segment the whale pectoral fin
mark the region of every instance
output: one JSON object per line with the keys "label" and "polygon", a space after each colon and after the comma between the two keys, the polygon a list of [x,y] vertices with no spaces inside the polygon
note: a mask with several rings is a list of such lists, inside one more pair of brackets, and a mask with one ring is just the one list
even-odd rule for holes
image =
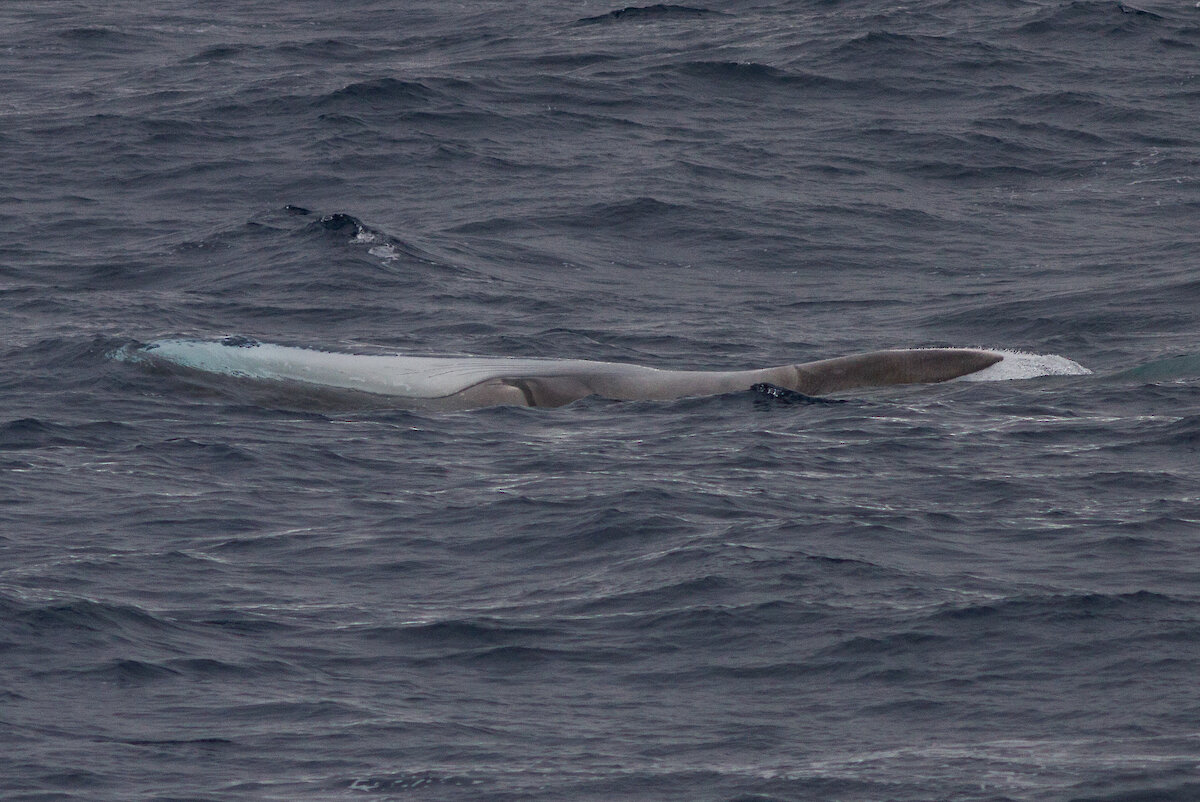
{"label": "whale pectoral fin", "polygon": [[956,349],[947,348],[879,351],[795,365],[797,376],[796,386],[788,388],[810,395],[817,395],[855,388],[914,383],[937,383],[974,373],[1003,360],[1003,355],[994,352],[971,349]]}

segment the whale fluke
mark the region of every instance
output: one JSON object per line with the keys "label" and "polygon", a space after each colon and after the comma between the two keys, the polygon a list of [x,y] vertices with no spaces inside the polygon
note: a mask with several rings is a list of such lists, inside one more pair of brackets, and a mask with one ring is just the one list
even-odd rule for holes
{"label": "whale fluke", "polygon": [[313,387],[368,393],[387,397],[398,406],[450,410],[502,405],[558,407],[591,395],[617,400],[663,400],[746,391],[762,383],[810,396],[888,385],[941,382],[976,373],[1005,359],[1003,353],[978,349],[946,348],[880,351],[799,364],[738,371],[674,371],[629,364],[568,359],[485,357],[419,357],[346,354],[258,343],[245,337],[218,342],[191,340],[163,340],[123,353],[124,358],[164,363],[202,372],[274,382],[294,382]]}

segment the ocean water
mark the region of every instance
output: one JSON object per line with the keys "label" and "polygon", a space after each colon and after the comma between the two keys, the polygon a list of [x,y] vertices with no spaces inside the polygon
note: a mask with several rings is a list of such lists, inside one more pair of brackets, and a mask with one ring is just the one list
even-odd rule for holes
{"label": "ocean water", "polygon": [[[775,0],[625,7],[624,2],[280,3],[7,0],[0,11],[0,794],[5,800],[965,800],[1192,801],[1200,794],[1200,11],[1192,2],[1085,0]],[[860,390],[818,402],[751,392],[665,402],[580,401],[562,408],[421,412],[258,381],[165,370],[113,357],[163,338],[229,338],[346,352],[580,358],[664,367],[737,369],[896,347],[976,346],[1064,356],[1092,374]]]}

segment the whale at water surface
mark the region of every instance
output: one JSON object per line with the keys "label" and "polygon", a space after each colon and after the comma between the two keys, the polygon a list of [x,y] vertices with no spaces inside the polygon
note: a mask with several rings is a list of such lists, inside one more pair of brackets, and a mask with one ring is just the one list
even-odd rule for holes
{"label": "whale at water surface", "polygon": [[617,400],[666,400],[743,391],[764,383],[812,396],[866,387],[939,382],[978,374],[1016,355],[983,349],[943,348],[880,351],[811,362],[748,370],[720,371],[668,370],[630,364],[570,359],[499,357],[429,357],[337,353],[233,339],[220,342],[169,338],[154,342],[126,356],[216,374],[276,382],[289,382],[392,397],[397,405],[419,408],[454,410],[501,405],[557,407],[591,395]]}

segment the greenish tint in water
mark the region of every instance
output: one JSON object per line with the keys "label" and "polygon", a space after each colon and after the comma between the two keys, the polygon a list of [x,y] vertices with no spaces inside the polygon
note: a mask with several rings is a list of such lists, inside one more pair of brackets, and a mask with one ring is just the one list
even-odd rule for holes
{"label": "greenish tint in water", "polygon": [[1115,374],[1112,378],[1125,379],[1134,379],[1152,381],[1166,381],[1189,378],[1200,376],[1200,354],[1186,354],[1159,360],[1135,367]]}

